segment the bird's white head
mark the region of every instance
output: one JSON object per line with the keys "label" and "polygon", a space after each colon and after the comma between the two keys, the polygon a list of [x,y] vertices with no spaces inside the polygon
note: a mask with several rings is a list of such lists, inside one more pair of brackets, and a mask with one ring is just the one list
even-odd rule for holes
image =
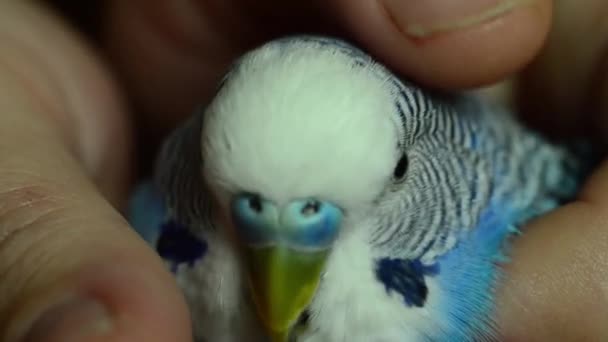
{"label": "bird's white head", "polygon": [[229,190],[257,192],[276,202],[312,196],[330,200],[344,207],[354,206],[366,203],[373,199],[386,183],[398,158],[396,125],[394,121],[394,98],[390,86],[374,69],[382,67],[370,61],[364,66],[356,65],[352,57],[338,50],[309,43],[293,42],[286,46],[275,42],[264,46],[245,55],[207,110],[202,144],[207,175]]}
{"label": "bird's white head", "polygon": [[347,213],[365,207],[375,199],[388,183],[399,156],[398,145],[398,132],[395,120],[395,97],[387,77],[382,76],[381,67],[369,59],[363,62],[334,46],[306,41],[291,41],[270,43],[245,55],[231,73],[206,111],[202,143],[205,176],[217,196],[224,199],[233,218],[235,229],[245,246],[254,296],[262,319],[277,341],[284,340],[289,329],[312,297],[327,254],[340,229],[342,217]]}

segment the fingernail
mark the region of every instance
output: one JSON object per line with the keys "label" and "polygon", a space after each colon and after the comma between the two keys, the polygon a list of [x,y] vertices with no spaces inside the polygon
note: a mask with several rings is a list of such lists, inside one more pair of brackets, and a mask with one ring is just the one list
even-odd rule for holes
{"label": "fingernail", "polygon": [[453,0],[383,0],[389,14],[402,31],[407,35],[417,38],[424,38],[435,34],[472,27],[502,17],[519,8],[530,5],[536,0],[463,0],[459,1]]}
{"label": "fingernail", "polygon": [[112,321],[106,307],[97,301],[87,298],[72,298],[55,306],[46,311],[36,320],[27,334],[23,342],[45,341],[52,342],[56,341],[67,342],[75,342],[88,340],[88,338],[104,336],[112,331]]}

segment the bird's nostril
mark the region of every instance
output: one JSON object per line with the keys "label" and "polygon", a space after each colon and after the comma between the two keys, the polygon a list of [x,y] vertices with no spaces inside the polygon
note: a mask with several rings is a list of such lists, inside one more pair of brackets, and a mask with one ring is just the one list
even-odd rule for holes
{"label": "bird's nostril", "polygon": [[308,216],[313,215],[318,213],[320,209],[320,203],[317,201],[308,201],[302,209],[301,212],[304,216]]}
{"label": "bird's nostril", "polygon": [[250,197],[248,203],[250,208],[254,211],[258,213],[262,211],[262,202],[260,197],[256,195],[254,195]]}

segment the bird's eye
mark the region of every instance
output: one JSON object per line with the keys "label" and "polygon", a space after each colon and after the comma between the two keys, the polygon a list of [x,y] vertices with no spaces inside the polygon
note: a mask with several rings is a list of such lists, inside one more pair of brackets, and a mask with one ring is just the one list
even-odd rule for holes
{"label": "bird's eye", "polygon": [[408,159],[406,154],[404,153],[399,160],[396,165],[394,170],[393,175],[395,179],[399,179],[403,178],[408,168]]}

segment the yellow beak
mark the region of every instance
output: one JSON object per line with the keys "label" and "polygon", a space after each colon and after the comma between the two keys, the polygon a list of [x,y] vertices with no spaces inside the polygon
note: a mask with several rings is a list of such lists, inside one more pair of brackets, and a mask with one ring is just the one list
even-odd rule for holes
{"label": "yellow beak", "polygon": [[246,260],[248,264],[250,286],[259,317],[267,330],[273,342],[287,342],[293,327],[302,313],[310,303],[318,286],[323,268],[328,254],[328,250],[304,251],[297,251],[285,246],[279,246],[256,248],[246,248]]}
{"label": "yellow beak", "polygon": [[243,259],[246,267],[253,300],[260,320],[266,329],[273,342],[287,342],[293,333],[298,333],[293,330],[300,316],[309,305],[317,289],[326,260],[340,229],[343,211],[333,203],[309,199],[294,200],[280,207],[258,195],[249,193],[241,193],[234,197],[231,204],[231,214],[239,240],[242,244]]}

